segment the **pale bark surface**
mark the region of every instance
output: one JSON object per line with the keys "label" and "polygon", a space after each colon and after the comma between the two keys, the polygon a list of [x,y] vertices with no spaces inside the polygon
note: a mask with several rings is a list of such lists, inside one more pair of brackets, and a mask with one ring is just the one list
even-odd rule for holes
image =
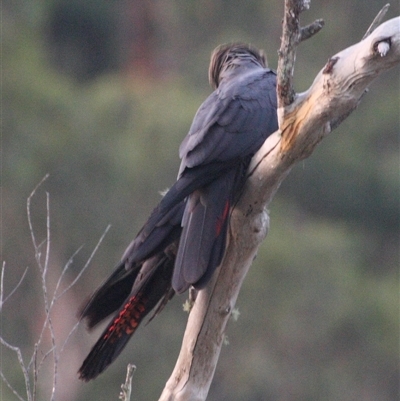
{"label": "pale bark surface", "polygon": [[[179,356],[171,376],[167,383],[159,401],[198,401],[206,399],[216,366],[223,341],[226,325],[236,301],[240,288],[261,243],[268,233],[269,219],[266,210],[280,184],[295,163],[310,156],[317,144],[346,118],[357,106],[369,85],[375,78],[400,62],[400,16],[384,23],[371,32],[360,42],[331,57],[318,74],[310,88],[304,93],[293,95],[290,88],[287,92],[293,103],[281,101],[279,110],[280,130],[269,137],[252,161],[245,190],[238,204],[233,211],[230,226],[229,241],[223,262],[205,289],[200,291],[190,313]],[[321,23],[317,21],[309,29],[318,30],[317,26]]]}

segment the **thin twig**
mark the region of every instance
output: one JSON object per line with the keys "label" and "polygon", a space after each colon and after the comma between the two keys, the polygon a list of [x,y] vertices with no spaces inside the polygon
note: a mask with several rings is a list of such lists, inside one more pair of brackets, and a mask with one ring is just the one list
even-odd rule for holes
{"label": "thin twig", "polygon": [[71,288],[71,283],[58,297],[57,295],[58,291],[61,286],[62,281],[66,273],[71,265],[72,265],[74,257],[78,254],[83,247],[83,245],[79,247],[69,259],[65,265],[61,273],[56,285],[53,295],[50,307],[51,308],[54,303],[66,292]]}
{"label": "thin twig", "polygon": [[125,401],[130,401],[131,394],[132,388],[132,380],[134,373],[136,369],[136,366],[132,364],[128,364],[127,369],[126,379],[125,383],[121,385],[121,391],[119,397],[120,400]]}
{"label": "thin twig", "polygon": [[[53,347],[52,347],[44,353],[41,358],[38,364],[37,357],[35,358],[34,363],[34,371],[35,383],[34,383],[35,385],[38,378],[39,374],[39,373],[43,364],[49,355],[55,352],[55,348]],[[36,352],[36,355],[38,355],[38,352]]]}
{"label": "thin twig", "polygon": [[21,284],[27,273],[28,269],[28,266],[25,270],[18,283],[17,284],[5,298],[4,297],[4,286],[3,288],[4,283],[5,267],[5,262],[3,262],[1,274],[0,283],[0,313],[1,311],[3,306],[8,300],[14,294]]}
{"label": "thin twig", "polygon": [[[46,316],[44,327],[48,327],[50,334],[50,338],[52,346],[50,351],[46,353],[44,359],[51,353],[53,354],[53,383],[51,396],[50,400],[54,401],[55,397],[55,392],[57,380],[58,366],[58,357],[56,348],[55,333],[54,328],[51,317],[51,311],[50,304],[52,304],[49,300],[47,285],[47,274],[49,266],[49,260],[51,240],[50,233],[51,233],[50,226],[50,199],[49,194],[50,193],[46,192],[46,248],[44,265],[41,264],[39,255],[37,255],[37,263],[41,274],[42,290]],[[39,367],[40,370],[40,364]]]}
{"label": "thin twig", "polygon": [[2,310],[4,291],[4,285],[3,287],[4,282],[5,266],[5,262],[3,262],[2,267],[0,281],[0,311]]}
{"label": "thin twig", "polygon": [[319,32],[323,27],[325,23],[323,19],[317,19],[312,23],[300,29],[300,42],[304,41],[310,38]]}
{"label": "thin twig", "polygon": [[[32,396],[30,387],[30,383],[29,374],[27,369],[24,363],[21,351],[19,347],[13,346],[7,342],[0,336],[0,342],[1,344],[17,354],[17,356],[21,369],[23,373],[25,383],[25,387],[27,395],[27,399],[28,401],[32,401]],[[2,377],[4,377],[4,375],[2,372]]]}
{"label": "thin twig", "polygon": [[362,39],[363,40],[367,37],[380,25],[388,10],[390,6],[390,5],[388,2],[379,12],[372,22],[371,24],[364,35]]}
{"label": "thin twig", "polygon": [[[16,353],[24,376],[25,384],[27,395],[27,401],[34,401],[36,398],[37,386],[41,369],[44,362],[52,353],[53,357],[53,377],[52,390],[50,400],[54,401],[57,386],[59,358],[69,340],[78,327],[79,321],[75,324],[68,334],[65,340],[58,351],[56,344],[55,332],[51,316],[53,308],[58,300],[75,285],[82,275],[87,269],[111,226],[108,225],[99,240],[84,266],[75,278],[66,288],[61,291],[62,282],[66,275],[68,270],[72,264],[74,258],[82,248],[81,247],[72,255],[63,268],[60,276],[57,281],[55,288],[50,298],[47,278],[50,266],[51,235],[50,212],[50,195],[46,191],[46,238],[38,244],[33,224],[31,212],[31,202],[41,184],[50,176],[47,174],[32,191],[27,200],[27,214],[30,233],[32,242],[34,249],[36,262],[40,272],[42,290],[45,312],[45,320],[43,324],[37,341],[34,346],[34,350],[30,359],[29,363],[25,366],[20,349],[8,343],[0,336],[0,343]],[[18,283],[6,297],[4,293],[5,263],[3,263],[0,275],[0,311],[5,302],[12,296],[19,287],[26,276],[28,268],[27,267]],[[39,351],[43,342],[44,334],[48,328],[50,334],[51,346],[39,359]],[[12,386],[9,382],[0,367],[0,377],[6,384],[19,400],[24,400]],[[33,374],[31,383],[29,372]],[[46,243],[46,249],[43,248]],[[44,259],[42,256],[44,251]]]}
{"label": "thin twig", "polygon": [[61,347],[60,346],[60,350],[59,354],[61,355],[64,350],[65,347],[73,333],[74,333],[79,326],[80,322],[78,321],[73,327],[70,331]]}
{"label": "thin twig", "polygon": [[[34,380],[36,382],[42,362],[47,357],[49,353],[53,353],[53,384],[51,396],[50,400],[54,401],[55,397],[55,392],[57,380],[58,364],[58,357],[56,349],[55,332],[51,317],[51,310],[50,305],[53,303],[49,301],[46,278],[49,266],[50,248],[51,244],[50,229],[50,200],[49,193],[46,191],[46,239],[39,245],[37,245],[31,215],[31,201],[40,185],[50,176],[47,173],[46,175],[33,190],[27,200],[27,210],[28,222],[32,241],[34,248],[36,261],[41,274],[42,289],[46,318],[44,323],[37,343],[37,348],[42,342],[43,336],[46,329],[49,328],[51,342],[52,346],[50,351],[46,353],[39,366],[36,364],[37,352],[34,352],[28,366],[28,370],[34,363]],[[45,242],[46,244],[45,257],[44,264],[42,264],[40,248]]]}
{"label": "thin twig", "polygon": [[61,294],[57,296],[57,300],[62,297],[65,293],[73,287],[80,278],[84,272],[85,272],[92,260],[97,251],[105,237],[105,236],[111,227],[110,223],[106,228],[95,247],[87,261],[84,266],[76,277],[71,283]]}
{"label": "thin twig", "polygon": [[25,401],[14,388],[9,382],[8,380],[1,370],[0,371],[0,375],[2,379],[2,380],[16,397],[21,401]]}
{"label": "thin twig", "polygon": [[35,343],[34,347],[34,351],[32,357],[34,362],[33,371],[33,400],[36,400],[36,393],[38,380],[38,376],[39,370],[37,366],[37,360],[38,356],[39,344],[37,343]]}
{"label": "thin twig", "polygon": [[50,232],[50,201],[49,194],[50,193],[46,192],[46,248],[45,261],[42,275],[45,282],[46,282],[46,278],[48,270],[49,265],[50,245],[50,239],[51,241]]}
{"label": "thin twig", "polygon": [[39,183],[38,183],[29,196],[27,200],[27,208],[28,222],[32,240],[35,250],[35,252],[38,248],[36,244],[36,240],[34,234],[33,226],[30,214],[30,205],[32,197],[34,196],[37,190],[49,176],[49,174],[46,174]]}

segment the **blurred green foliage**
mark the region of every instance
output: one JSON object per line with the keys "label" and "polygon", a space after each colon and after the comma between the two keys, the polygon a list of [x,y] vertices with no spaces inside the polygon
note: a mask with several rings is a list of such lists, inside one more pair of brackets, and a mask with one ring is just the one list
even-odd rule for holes
{"label": "blurred green foliage", "polygon": [[[51,246],[49,285],[53,286],[67,260],[83,244],[64,280],[69,283],[81,269],[109,222],[112,226],[88,270],[56,309],[53,318],[61,345],[75,322],[75,313],[80,303],[106,276],[159,199],[158,192],[173,183],[179,164],[177,149],[199,105],[210,92],[207,83],[208,56],[220,42],[244,40],[266,49],[272,69],[276,64],[283,6],[282,1],[160,1],[152,3],[151,60],[157,66],[146,74],[128,65],[118,46],[118,35],[112,37],[118,62],[110,63],[114,68],[84,81],[53,64],[48,39],[48,23],[52,10],[61,1],[47,0],[33,3],[21,0],[3,3],[2,98],[2,260],[6,262],[5,285],[6,294],[15,286],[27,265],[29,274],[2,312],[2,335],[8,342],[20,346],[27,361],[43,322],[43,302],[26,215],[26,198],[46,173],[51,174],[32,201],[32,218],[39,241],[45,239],[46,203],[45,192],[50,193]],[[223,349],[208,400],[360,400],[389,401],[395,399],[398,390],[399,358],[399,82],[398,68],[377,80],[356,111],[320,145],[311,158],[298,165],[283,184],[271,206],[271,230],[247,278],[238,301],[240,318],[228,326],[229,345]],[[149,326],[143,327],[115,364],[92,384],[81,384],[74,373],[100,331],[88,337],[82,328],[72,336],[60,360],[60,373],[57,400],[116,399],[127,362],[136,363],[133,399],[157,400],[177,356],[187,315],[180,310],[185,297],[179,297]],[[304,91],[329,56],[360,39],[382,4],[376,1],[313,2],[310,12],[303,15],[304,24],[322,16],[327,24],[321,33],[300,47],[296,67],[296,88]],[[14,387],[23,394],[22,376],[15,355],[4,349],[1,366]],[[97,7],[89,1],[84,12],[106,25],[110,6]],[[50,381],[38,387],[39,399],[48,399]],[[16,399],[3,383],[2,400]],[[114,4],[121,11],[137,2],[119,1]],[[40,380],[45,383],[50,374],[45,363]],[[399,5],[392,5],[390,16],[398,15]],[[107,30],[116,26],[114,13]],[[80,1],[72,4],[79,16]]]}

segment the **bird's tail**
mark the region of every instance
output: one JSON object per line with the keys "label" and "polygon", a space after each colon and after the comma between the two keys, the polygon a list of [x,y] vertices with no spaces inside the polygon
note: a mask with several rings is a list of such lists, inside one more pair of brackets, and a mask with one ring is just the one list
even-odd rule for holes
{"label": "bird's tail", "polygon": [[[136,272],[132,290],[121,303],[119,310],[93,347],[80,368],[78,373],[81,380],[88,381],[93,379],[105,370],[119,355],[140,324],[149,312],[155,309],[153,316],[159,312],[172,297],[174,293],[171,287],[171,280],[176,252],[177,243],[173,243],[163,252],[146,261],[141,267],[139,272]],[[82,318],[88,318],[90,328],[104,317],[106,312],[102,313],[97,306],[94,306],[93,300],[100,300],[102,304],[107,304],[100,298],[102,287],[100,290],[96,293],[82,313]],[[117,294],[118,285],[114,285],[115,278],[121,271],[117,269],[106,283],[111,285],[102,290],[107,299],[114,299],[115,306],[122,296]],[[133,276],[128,274],[121,282],[127,287]]]}
{"label": "bird's tail", "polygon": [[92,329],[99,323],[113,313],[117,311],[128,297],[132,290],[133,285],[140,271],[140,266],[127,270],[124,262],[120,262],[112,273],[99,287],[94,293],[83,305],[80,309],[78,316],[80,320],[86,319],[88,329]]}

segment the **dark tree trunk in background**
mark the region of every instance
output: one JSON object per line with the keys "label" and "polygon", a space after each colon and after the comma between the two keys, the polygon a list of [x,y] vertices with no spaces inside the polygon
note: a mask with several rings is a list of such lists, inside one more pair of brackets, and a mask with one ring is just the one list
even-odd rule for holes
{"label": "dark tree trunk in background", "polygon": [[84,2],[60,0],[54,5],[49,14],[46,29],[46,37],[48,42],[51,62],[57,69],[75,78],[80,82],[89,81],[104,73],[118,69],[133,75],[155,78],[162,72],[157,62],[159,52],[157,48],[161,35],[159,31],[158,4],[144,0],[122,0],[115,2],[100,1],[92,4]]}

